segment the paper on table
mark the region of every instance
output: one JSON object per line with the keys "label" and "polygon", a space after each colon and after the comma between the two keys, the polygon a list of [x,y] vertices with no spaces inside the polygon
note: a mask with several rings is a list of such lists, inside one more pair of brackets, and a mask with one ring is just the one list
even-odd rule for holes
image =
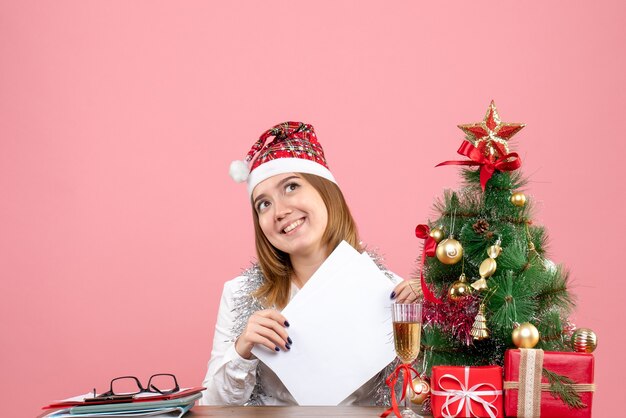
{"label": "paper on table", "polygon": [[[153,398],[157,399],[161,399],[165,397],[170,397],[175,398],[180,396],[177,395],[186,395],[183,393],[192,389],[194,393],[199,392],[205,388],[197,387],[190,387],[188,388],[180,388],[178,392],[170,395],[164,395],[159,393],[151,392],[144,392],[134,395],[134,400],[143,399],[149,400]],[[54,401],[52,405],[58,404],[71,403],[78,403],[85,404],[85,399],[90,399],[94,397],[93,391],[88,393],[79,395],[65,399],[61,400]],[[96,403],[92,404],[86,404],[87,405],[95,405]]]}
{"label": "paper on table", "polygon": [[46,415],[46,418],[131,418],[140,417],[163,418],[180,418],[193,407],[193,403],[184,407],[161,408],[157,409],[151,409],[132,411],[122,411],[103,413],[71,414],[69,409],[60,410]]}
{"label": "paper on table", "polygon": [[337,405],[361,386],[393,360],[395,356],[391,335],[390,294],[394,285],[380,270],[366,253],[360,254],[346,242],[342,242],[282,312],[290,321],[289,335],[294,342],[289,352],[272,352],[262,347],[254,347],[253,354],[273,370],[300,405]]}

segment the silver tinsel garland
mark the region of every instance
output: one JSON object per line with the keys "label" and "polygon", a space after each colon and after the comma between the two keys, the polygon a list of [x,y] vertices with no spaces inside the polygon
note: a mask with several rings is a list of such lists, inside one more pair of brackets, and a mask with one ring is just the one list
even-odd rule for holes
{"label": "silver tinsel garland", "polygon": [[[242,275],[245,279],[242,286],[239,291],[235,294],[233,311],[236,313],[236,318],[230,333],[235,337],[230,342],[234,342],[243,331],[247,324],[249,318],[253,313],[266,308],[260,300],[252,295],[262,284],[264,280],[264,276],[258,263],[254,263],[251,267],[243,271]],[[385,380],[395,369],[399,363],[396,359],[377,374],[375,386],[372,395],[373,403],[378,406],[387,407],[391,405],[391,395]],[[256,372],[256,384],[249,399],[244,405],[251,406],[263,404],[262,399],[267,396],[261,382],[262,367],[257,367]],[[368,253],[382,271],[391,281],[395,278],[394,274],[387,270],[383,264],[381,257],[374,253],[368,252]]]}

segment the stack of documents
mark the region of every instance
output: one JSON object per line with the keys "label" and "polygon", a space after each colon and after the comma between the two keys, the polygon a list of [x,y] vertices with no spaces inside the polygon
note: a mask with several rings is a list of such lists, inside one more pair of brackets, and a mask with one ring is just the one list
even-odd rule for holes
{"label": "stack of documents", "polygon": [[43,409],[63,408],[46,415],[46,418],[111,418],[134,417],[175,417],[180,418],[194,406],[196,400],[200,398],[203,388],[197,388],[185,388],[173,394],[165,395],[150,393],[142,393],[135,395],[132,401],[116,401],[112,400],[102,401],[84,401],[95,396],[91,393],[77,396],[53,403]]}

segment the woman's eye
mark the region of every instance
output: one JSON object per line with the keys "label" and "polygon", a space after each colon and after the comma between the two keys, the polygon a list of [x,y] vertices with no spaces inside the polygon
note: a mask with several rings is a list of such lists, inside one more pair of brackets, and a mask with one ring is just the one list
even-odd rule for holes
{"label": "woman's eye", "polygon": [[290,183],[285,186],[285,191],[287,192],[291,192],[295,190],[299,187],[299,184],[295,183]]}
{"label": "woman's eye", "polygon": [[262,201],[257,204],[257,211],[260,212],[262,211],[270,205],[271,204],[267,201]]}

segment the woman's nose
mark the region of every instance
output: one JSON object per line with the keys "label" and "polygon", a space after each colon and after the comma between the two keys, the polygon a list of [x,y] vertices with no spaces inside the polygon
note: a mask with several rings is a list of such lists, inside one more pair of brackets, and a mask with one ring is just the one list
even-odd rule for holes
{"label": "woman's nose", "polygon": [[275,216],[276,220],[281,220],[283,219],[293,211],[286,205],[282,203],[275,203]]}

